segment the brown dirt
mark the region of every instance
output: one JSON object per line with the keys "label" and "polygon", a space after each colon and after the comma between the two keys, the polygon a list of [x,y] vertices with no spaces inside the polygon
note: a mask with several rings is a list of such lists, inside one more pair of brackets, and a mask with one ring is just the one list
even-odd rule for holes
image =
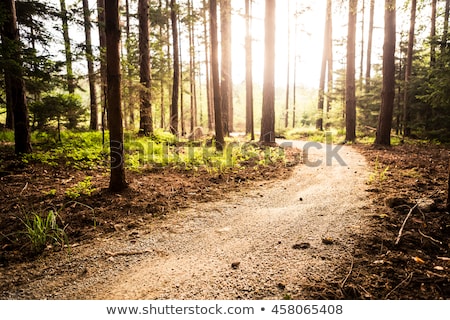
{"label": "brown dirt", "polygon": [[[346,283],[345,296],[350,299],[450,299],[450,215],[446,207],[448,179],[449,151],[448,147],[434,145],[427,143],[412,142],[388,148],[360,145],[356,146],[356,150],[364,154],[375,174],[369,179],[368,190],[372,203],[370,207],[371,216],[368,222],[371,232],[357,237],[351,273]],[[333,292],[327,289],[325,297],[333,298]],[[405,225],[397,245],[400,229],[405,221]],[[414,208],[410,217],[406,220],[408,213]],[[413,207],[420,203],[419,209]]]}
{"label": "brown dirt", "polygon": [[[8,164],[7,175],[0,177],[0,226],[3,235],[0,254],[0,299],[289,299],[449,299],[449,261],[441,259],[449,256],[449,214],[445,210],[448,153],[444,148],[427,145],[405,145],[386,149],[376,149],[365,146],[344,147],[340,152],[348,166],[319,167],[274,165],[219,174],[164,169],[141,173],[127,172],[131,188],[121,195],[106,192],[107,173],[95,171],[84,172],[33,165],[24,167],[7,154],[3,157]],[[60,248],[50,247],[34,257],[17,232],[22,227],[19,219],[25,210],[40,210],[53,207],[60,213],[71,242],[70,254]],[[93,195],[81,197],[69,205],[64,191],[89,175],[97,189]],[[424,217],[415,210],[405,226],[399,245],[394,244],[406,215],[420,197],[434,199],[434,204]],[[52,189],[58,190],[55,197],[44,194]],[[377,178],[370,178],[370,171],[378,172]],[[367,162],[355,150],[367,156]],[[324,157],[319,151],[315,156]]]}

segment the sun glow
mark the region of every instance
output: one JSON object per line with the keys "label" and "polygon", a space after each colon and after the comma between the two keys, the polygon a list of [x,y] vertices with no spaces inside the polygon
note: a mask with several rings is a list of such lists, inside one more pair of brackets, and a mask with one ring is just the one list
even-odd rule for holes
{"label": "sun glow", "polygon": [[[306,11],[307,5],[304,0],[300,6],[300,1],[278,1],[276,11],[277,18],[276,33],[276,86],[286,86],[288,62],[289,59],[290,78],[293,82],[294,68],[298,69],[296,73],[299,84],[308,87],[316,86],[319,80],[323,34],[323,18],[325,10],[324,5],[320,2]],[[264,68],[264,2],[256,1],[252,7],[252,27],[251,31],[253,42],[253,74],[255,83],[262,83]],[[245,52],[244,48],[245,34],[245,22],[243,16],[244,9],[236,7],[235,10],[240,13],[233,16],[233,79],[237,84],[245,80]]]}

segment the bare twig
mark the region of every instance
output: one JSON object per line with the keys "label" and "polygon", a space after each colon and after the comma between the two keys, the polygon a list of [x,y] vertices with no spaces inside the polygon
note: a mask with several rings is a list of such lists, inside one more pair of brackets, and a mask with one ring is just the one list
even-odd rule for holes
{"label": "bare twig", "polygon": [[22,194],[25,190],[26,190],[28,186],[28,182],[26,182],[25,186],[23,188],[20,193],[21,196]]}
{"label": "bare twig", "polygon": [[430,236],[424,234],[424,232],[423,234],[419,228],[418,231],[421,236],[430,240],[441,245],[444,244],[440,241],[435,239]]}
{"label": "bare twig", "polygon": [[354,259],[352,255],[352,260],[349,272],[348,273],[344,280],[342,281],[341,285],[341,289],[343,289],[353,270],[354,263]]}
{"label": "bare twig", "polygon": [[401,237],[403,233],[403,230],[405,226],[407,221],[410,217],[411,216],[414,209],[418,207],[418,203],[416,203],[410,210],[403,223],[399,231],[399,233],[395,243],[397,246],[400,241]]}
{"label": "bare twig", "polygon": [[114,257],[115,256],[126,256],[139,255],[149,253],[153,251],[154,250],[144,250],[142,251],[121,252],[112,252],[106,251],[105,253],[110,256]]}
{"label": "bare twig", "polygon": [[445,261],[450,261],[450,258],[446,257],[437,257],[437,259]]}
{"label": "bare twig", "polygon": [[394,292],[404,284],[411,280],[413,275],[413,272],[411,272],[408,276],[393,289],[386,295],[384,299],[386,299]]}

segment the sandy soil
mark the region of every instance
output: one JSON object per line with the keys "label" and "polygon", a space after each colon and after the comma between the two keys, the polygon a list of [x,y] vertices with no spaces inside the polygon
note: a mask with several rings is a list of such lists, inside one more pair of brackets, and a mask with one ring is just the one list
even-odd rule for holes
{"label": "sandy soil", "polygon": [[[332,166],[326,166],[324,149],[310,148],[309,161],[321,160],[323,164],[316,167],[300,165],[290,179],[280,182],[265,184],[244,194],[237,194],[225,201],[201,204],[192,209],[181,211],[162,224],[149,230],[131,245],[115,241],[113,249],[98,247],[99,254],[109,251],[111,267],[117,269],[119,264],[127,264],[121,271],[99,282],[95,273],[87,276],[75,297],[94,299],[256,299],[309,298],[302,291],[316,281],[322,282],[335,277],[334,271],[344,264],[350,265],[353,245],[350,235],[363,232],[364,208],[368,202],[365,187],[367,180],[366,164],[364,158],[349,147],[343,147],[338,153],[348,165],[343,166],[334,161]],[[128,265],[123,256],[146,251],[150,252]]]}

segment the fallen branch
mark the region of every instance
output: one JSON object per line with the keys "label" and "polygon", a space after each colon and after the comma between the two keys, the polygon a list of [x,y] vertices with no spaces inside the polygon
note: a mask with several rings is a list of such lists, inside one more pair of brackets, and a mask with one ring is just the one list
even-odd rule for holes
{"label": "fallen branch", "polygon": [[106,254],[113,257],[116,256],[127,256],[138,255],[153,252],[153,250],[152,250],[146,249],[148,250],[139,251],[121,252],[115,252],[105,251],[105,255]]}
{"label": "fallen branch", "polygon": [[389,296],[399,288],[405,283],[411,280],[413,275],[413,272],[411,272],[407,277],[406,279],[405,279],[401,282],[393,289],[386,295],[384,299],[386,300]]}
{"label": "fallen branch", "polygon": [[354,263],[354,259],[352,255],[352,260],[349,272],[348,273],[344,280],[342,281],[341,285],[341,289],[343,289],[345,284],[349,278],[353,270]]}
{"label": "fallen branch", "polygon": [[404,227],[405,227],[407,221],[410,217],[411,216],[414,209],[418,207],[418,203],[416,203],[410,210],[403,223],[399,231],[399,233],[395,243],[395,245],[398,245],[402,236]]}
{"label": "fallen branch", "polygon": [[28,187],[28,182],[26,182],[25,186],[23,188],[20,193],[21,196],[22,194]]}
{"label": "fallen branch", "polygon": [[423,234],[419,228],[418,231],[421,236],[430,240],[441,245],[444,244],[440,241],[435,239],[430,236]]}
{"label": "fallen branch", "polygon": [[450,258],[446,257],[437,257],[437,259],[445,261],[450,261]]}

